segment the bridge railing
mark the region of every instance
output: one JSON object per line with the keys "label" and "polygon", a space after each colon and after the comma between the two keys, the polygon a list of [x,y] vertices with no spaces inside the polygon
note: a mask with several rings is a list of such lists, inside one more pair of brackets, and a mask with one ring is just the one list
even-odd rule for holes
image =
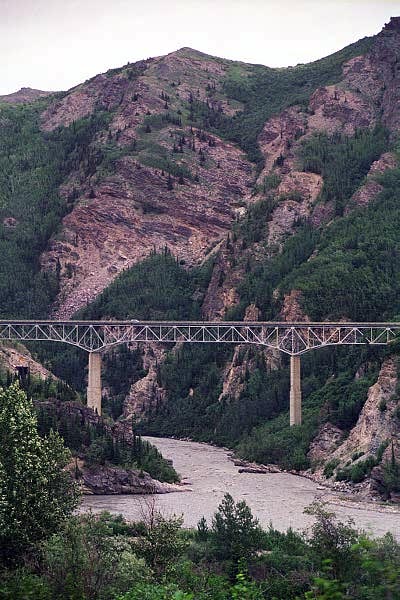
{"label": "bridge railing", "polygon": [[90,352],[98,352],[119,344],[136,342],[157,343],[216,343],[255,344],[265,346],[292,355],[302,354],[313,349],[331,345],[358,345],[362,344],[385,345],[395,340],[400,331],[400,323],[303,323],[247,322],[190,322],[186,321],[166,322],[112,321],[4,321],[0,322],[0,340],[41,341],[53,341],[71,344]]}
{"label": "bridge railing", "polygon": [[101,352],[118,344],[137,343],[212,343],[253,344],[281,351],[291,356],[290,397],[290,425],[301,424],[301,402],[300,355],[314,349],[328,346],[351,345],[386,345],[394,341],[400,333],[400,323],[335,323],[331,322],[309,323],[269,322],[201,322],[179,321],[168,322],[160,321],[40,321],[2,320],[0,324],[0,340],[39,341],[52,341],[70,344],[89,352],[89,364],[87,398],[88,405],[100,414],[101,410]]}

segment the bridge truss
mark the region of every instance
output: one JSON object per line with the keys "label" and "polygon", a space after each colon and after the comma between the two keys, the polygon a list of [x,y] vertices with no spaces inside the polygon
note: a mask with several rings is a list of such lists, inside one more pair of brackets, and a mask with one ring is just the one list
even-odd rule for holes
{"label": "bridge truss", "polygon": [[271,322],[199,322],[91,321],[4,321],[0,322],[0,340],[37,341],[48,341],[66,343],[81,348],[89,353],[87,405],[100,414],[102,397],[101,382],[101,353],[114,346],[121,344],[144,343],[212,343],[253,344],[290,354],[290,425],[301,425],[301,399],[300,356],[310,350],[330,346],[361,345],[386,345],[394,341],[400,333],[400,323],[335,323],[331,322],[309,323]]}
{"label": "bridge truss", "polygon": [[400,323],[301,323],[279,322],[175,322],[103,321],[4,321],[0,322],[0,340],[39,341],[50,341],[66,343],[76,346],[88,352],[100,352],[115,345],[138,342],[151,343],[175,343],[179,342],[198,343],[217,343],[254,344],[281,351],[290,355],[300,355],[313,349],[334,345],[385,345],[393,341],[400,332]]}

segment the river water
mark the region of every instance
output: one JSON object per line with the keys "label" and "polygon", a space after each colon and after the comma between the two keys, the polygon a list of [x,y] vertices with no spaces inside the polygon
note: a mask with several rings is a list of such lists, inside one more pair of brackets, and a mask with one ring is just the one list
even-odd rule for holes
{"label": "river water", "polygon": [[[203,515],[210,521],[225,492],[229,492],[236,501],[244,499],[265,528],[271,523],[276,528],[283,531],[290,527],[301,531],[312,524],[312,517],[304,514],[304,508],[316,500],[329,501],[328,509],[336,513],[340,519],[353,518],[356,526],[366,530],[375,536],[380,536],[390,530],[400,541],[400,511],[395,509],[340,500],[333,497],[330,490],[323,489],[314,482],[307,479],[286,473],[258,474],[238,473],[238,469],[229,458],[227,451],[207,444],[171,439],[146,437],[150,442],[157,446],[165,458],[172,459],[175,468],[180,474],[185,485],[181,491],[151,496],[151,500],[164,515],[183,514],[185,527],[194,527]],[[106,510],[115,513],[120,513],[129,520],[139,520],[148,509],[149,496],[125,495],[123,496],[85,496],[81,506],[82,511],[91,510],[95,512]]]}

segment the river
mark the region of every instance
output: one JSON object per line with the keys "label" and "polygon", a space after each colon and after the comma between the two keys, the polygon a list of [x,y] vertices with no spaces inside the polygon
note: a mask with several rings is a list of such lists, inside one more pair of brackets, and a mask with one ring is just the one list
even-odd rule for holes
{"label": "river", "polygon": [[390,507],[373,506],[334,498],[330,490],[323,489],[314,482],[307,479],[286,473],[256,474],[246,473],[238,473],[238,469],[229,458],[227,451],[207,444],[171,439],[146,437],[150,442],[157,446],[165,458],[172,459],[175,468],[180,474],[185,485],[181,491],[161,495],[147,496],[130,495],[118,496],[85,496],[80,511],[92,510],[96,512],[103,510],[121,514],[129,520],[139,520],[148,509],[149,497],[164,515],[183,514],[185,527],[194,527],[203,515],[210,521],[225,492],[229,492],[236,500],[244,499],[265,528],[271,523],[276,528],[283,531],[290,527],[300,531],[312,525],[312,517],[303,513],[304,508],[316,500],[329,501],[328,509],[336,513],[340,519],[353,518],[356,526],[366,530],[376,537],[390,531],[400,540],[400,510]]}

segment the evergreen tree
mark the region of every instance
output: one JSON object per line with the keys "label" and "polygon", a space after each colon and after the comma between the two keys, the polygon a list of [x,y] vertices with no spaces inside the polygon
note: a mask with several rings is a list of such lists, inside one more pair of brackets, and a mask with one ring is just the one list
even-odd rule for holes
{"label": "evergreen tree", "polygon": [[215,546],[217,556],[231,560],[236,563],[241,559],[250,558],[253,553],[261,547],[262,531],[257,520],[253,516],[250,509],[245,501],[235,502],[232,496],[228,493],[226,493],[214,516],[211,529]]}

